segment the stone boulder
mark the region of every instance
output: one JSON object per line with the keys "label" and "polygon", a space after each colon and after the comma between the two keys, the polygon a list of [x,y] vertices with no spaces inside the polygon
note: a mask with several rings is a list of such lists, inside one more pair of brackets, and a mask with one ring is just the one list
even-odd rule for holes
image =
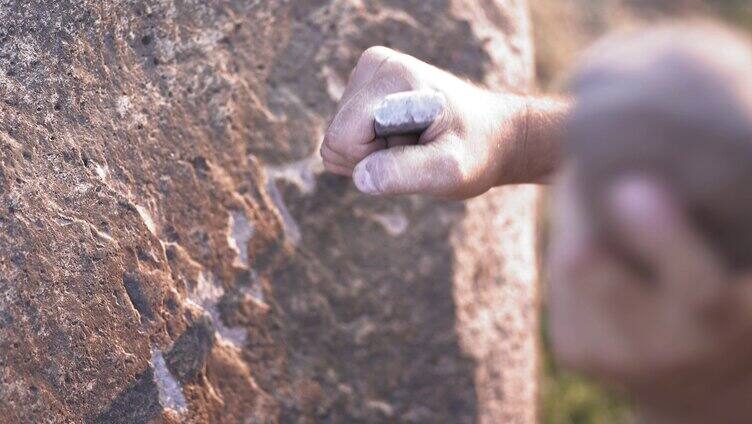
{"label": "stone boulder", "polygon": [[522,0],[309,0],[305,1],[103,0],[0,0],[0,422],[221,422],[225,423],[310,422],[535,422],[536,386],[536,279],[534,249],[534,188],[505,188],[465,203],[443,203],[419,197],[376,199],[357,193],[349,180],[324,173],[317,151],[327,120],[361,51],[374,44],[389,45],[496,89],[526,90],[531,77],[532,59],[526,6]]}

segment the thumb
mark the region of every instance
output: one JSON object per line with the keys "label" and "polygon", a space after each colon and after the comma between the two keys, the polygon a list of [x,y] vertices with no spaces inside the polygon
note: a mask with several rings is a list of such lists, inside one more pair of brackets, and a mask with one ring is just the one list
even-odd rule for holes
{"label": "thumb", "polygon": [[377,195],[427,194],[441,196],[449,195],[457,189],[462,181],[461,154],[458,149],[452,148],[459,144],[451,142],[453,137],[449,136],[442,140],[438,140],[428,144],[399,146],[375,152],[368,156],[356,165],[353,172],[353,179],[357,188],[366,194]]}

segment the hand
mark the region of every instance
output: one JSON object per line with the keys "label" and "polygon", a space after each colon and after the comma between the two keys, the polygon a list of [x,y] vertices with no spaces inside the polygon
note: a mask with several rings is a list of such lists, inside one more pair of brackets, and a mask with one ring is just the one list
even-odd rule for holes
{"label": "hand", "polygon": [[564,173],[554,204],[556,212],[550,251],[550,326],[555,354],[563,364],[625,387],[646,403],[681,410],[688,404],[708,405],[733,395],[741,379],[748,377],[746,366],[752,345],[748,340],[752,329],[752,282],[747,275],[734,275],[684,217],[671,195],[647,177],[631,177],[614,186],[608,204],[619,226],[616,233],[630,251],[636,253],[650,268],[654,277],[649,280],[625,266],[593,237],[585,214],[580,210],[574,173]]}
{"label": "hand", "polygon": [[[533,151],[524,149],[527,118],[527,98],[510,94],[495,94],[466,82],[448,73],[409,56],[384,47],[373,47],[364,52],[352,73],[335,115],[326,133],[321,152],[327,171],[352,177],[357,187],[365,193],[377,195],[418,193],[457,199],[472,197],[499,185],[533,178],[526,174],[537,170],[523,154]],[[397,136],[380,139],[374,133],[373,110],[389,94],[418,89],[431,89],[441,92],[446,98],[447,108],[421,136]]]}

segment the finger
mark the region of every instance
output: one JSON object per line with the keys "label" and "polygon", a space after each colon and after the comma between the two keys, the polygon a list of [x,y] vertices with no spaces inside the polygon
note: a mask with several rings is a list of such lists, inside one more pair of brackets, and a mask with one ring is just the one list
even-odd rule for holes
{"label": "finger", "polygon": [[347,167],[324,161],[324,166],[327,171],[335,174],[349,177],[352,175],[353,169],[352,167]]}
{"label": "finger", "polygon": [[463,159],[457,148],[459,141],[450,136],[442,140],[426,145],[400,146],[375,152],[359,163],[353,171],[353,178],[358,189],[367,194],[380,195],[414,194],[418,193],[442,196],[451,195],[460,184],[463,174],[462,167]]}
{"label": "finger", "polygon": [[617,231],[630,248],[650,263],[658,273],[661,282],[680,293],[688,293],[695,297],[703,297],[716,291],[723,282],[723,268],[716,254],[688,222],[671,198],[669,194],[660,188],[658,184],[646,177],[635,176],[620,181],[613,187],[610,199],[610,205],[619,227]]}
{"label": "finger", "polygon": [[381,46],[375,46],[369,48],[362,53],[358,61],[349,78],[347,85],[340,101],[340,107],[343,105],[369,81],[371,80],[381,66],[390,58],[399,54],[397,51]]}
{"label": "finger", "polygon": [[338,153],[334,151],[329,147],[325,144],[322,144],[320,151],[320,154],[323,160],[330,163],[346,167],[353,168],[356,163],[350,163],[345,157]]}
{"label": "finger", "polygon": [[415,145],[418,144],[418,135],[399,135],[397,136],[391,136],[386,139],[386,144],[387,148],[391,148],[399,146]]}
{"label": "finger", "polygon": [[[326,133],[324,143],[334,151],[339,153],[349,161],[356,163],[374,151],[374,146],[369,146],[375,139],[373,110],[376,104],[389,94],[410,89],[409,83],[405,79],[398,76],[375,79],[366,84],[360,91],[356,93],[336,115]],[[384,147],[385,143],[377,143],[375,144]]]}

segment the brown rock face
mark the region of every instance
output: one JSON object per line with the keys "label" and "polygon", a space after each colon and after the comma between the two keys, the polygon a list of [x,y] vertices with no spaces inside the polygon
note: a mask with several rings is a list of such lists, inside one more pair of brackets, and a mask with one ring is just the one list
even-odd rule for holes
{"label": "brown rock face", "polygon": [[531,56],[525,5],[517,0],[362,1],[358,0],[266,1],[0,1],[0,422],[533,422],[535,418],[535,278],[533,250],[533,189],[520,187],[496,191],[467,203],[440,203],[423,198],[375,199],[356,193],[349,180],[325,174],[316,153],[328,117],[361,50],[378,43],[391,46],[490,86],[524,89],[530,76]]}

